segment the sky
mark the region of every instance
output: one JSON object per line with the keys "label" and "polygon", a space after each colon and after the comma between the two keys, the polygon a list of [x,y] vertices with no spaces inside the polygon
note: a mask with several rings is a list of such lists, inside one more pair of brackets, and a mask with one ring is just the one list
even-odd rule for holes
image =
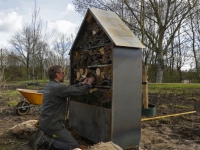
{"label": "sky", "polygon": [[[46,30],[50,32],[50,31],[54,30],[60,33],[64,33],[70,35],[70,34],[74,34],[74,36],[77,31],[77,27],[81,25],[83,18],[84,17],[77,13],[72,2],[72,0],[37,0],[37,9],[38,7],[40,11],[39,13],[42,20],[44,24],[43,29],[45,28]],[[23,26],[27,23],[31,23],[32,16],[33,10],[35,4],[35,0],[0,0],[0,47],[9,47],[8,39],[9,40],[10,40],[14,34],[22,29]]]}

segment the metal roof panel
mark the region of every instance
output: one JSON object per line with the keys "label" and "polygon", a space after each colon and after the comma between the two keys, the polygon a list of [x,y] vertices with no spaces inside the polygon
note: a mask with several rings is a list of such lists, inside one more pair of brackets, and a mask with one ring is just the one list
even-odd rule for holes
{"label": "metal roof panel", "polygon": [[139,40],[126,25],[117,15],[116,13],[109,11],[102,10],[94,8],[89,8],[89,9],[93,16],[99,23],[103,28],[107,34],[117,47],[118,46],[132,47],[139,48],[145,48],[145,47]]}

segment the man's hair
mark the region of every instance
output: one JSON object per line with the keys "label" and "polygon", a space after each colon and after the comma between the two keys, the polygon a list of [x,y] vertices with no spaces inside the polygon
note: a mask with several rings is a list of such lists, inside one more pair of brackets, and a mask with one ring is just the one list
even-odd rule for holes
{"label": "man's hair", "polygon": [[49,79],[55,79],[56,75],[56,73],[59,73],[62,68],[60,65],[52,65],[54,66],[50,66],[48,69],[48,73]]}

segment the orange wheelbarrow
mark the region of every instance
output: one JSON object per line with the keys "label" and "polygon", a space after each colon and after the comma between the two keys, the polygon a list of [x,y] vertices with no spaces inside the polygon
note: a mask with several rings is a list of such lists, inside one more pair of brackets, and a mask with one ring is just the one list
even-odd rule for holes
{"label": "orange wheelbarrow", "polygon": [[43,94],[41,90],[37,90],[23,89],[16,89],[22,94],[23,98],[22,101],[19,102],[16,106],[16,112],[17,114],[23,116],[21,115],[25,115],[29,113],[31,107],[35,106],[36,105],[41,105],[43,100]]}

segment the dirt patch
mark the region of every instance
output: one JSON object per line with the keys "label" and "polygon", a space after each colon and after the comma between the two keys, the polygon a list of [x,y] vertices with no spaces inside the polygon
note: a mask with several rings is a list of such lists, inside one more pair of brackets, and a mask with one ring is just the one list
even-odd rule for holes
{"label": "dirt patch", "polygon": [[[141,142],[147,150],[181,150],[185,149],[189,150],[200,149],[200,101],[199,99],[200,95],[200,91],[195,90],[191,90],[190,97],[187,93],[175,94],[170,93],[168,94],[149,94],[149,102],[156,105],[157,116],[161,116],[169,114],[174,114],[183,112],[187,112],[195,110],[197,112],[193,114],[179,116],[177,117],[164,118],[150,121],[146,121],[141,123]],[[8,99],[7,97],[3,97],[0,101],[0,149],[3,150],[31,150],[27,145],[28,139],[21,139],[9,133],[7,130],[17,124],[21,123],[28,120],[38,119],[39,115],[39,106],[31,108],[29,114],[24,116],[17,116],[14,108],[9,107],[6,102]],[[69,129],[77,140],[79,144],[89,146],[95,144],[90,141],[79,136],[75,130]]]}
{"label": "dirt patch", "polygon": [[141,140],[147,149],[164,150],[181,150],[185,149],[189,150],[200,149],[200,101],[197,99],[200,97],[200,93],[195,90],[190,92],[190,95],[186,94],[171,94],[173,93],[165,94],[150,94],[149,99],[150,103],[155,104],[157,108],[157,116],[164,116],[170,114],[175,114],[179,113],[192,111],[196,110],[196,113],[192,114],[179,116],[175,117],[164,118],[150,121],[142,122],[142,132],[141,136],[142,136]]}

